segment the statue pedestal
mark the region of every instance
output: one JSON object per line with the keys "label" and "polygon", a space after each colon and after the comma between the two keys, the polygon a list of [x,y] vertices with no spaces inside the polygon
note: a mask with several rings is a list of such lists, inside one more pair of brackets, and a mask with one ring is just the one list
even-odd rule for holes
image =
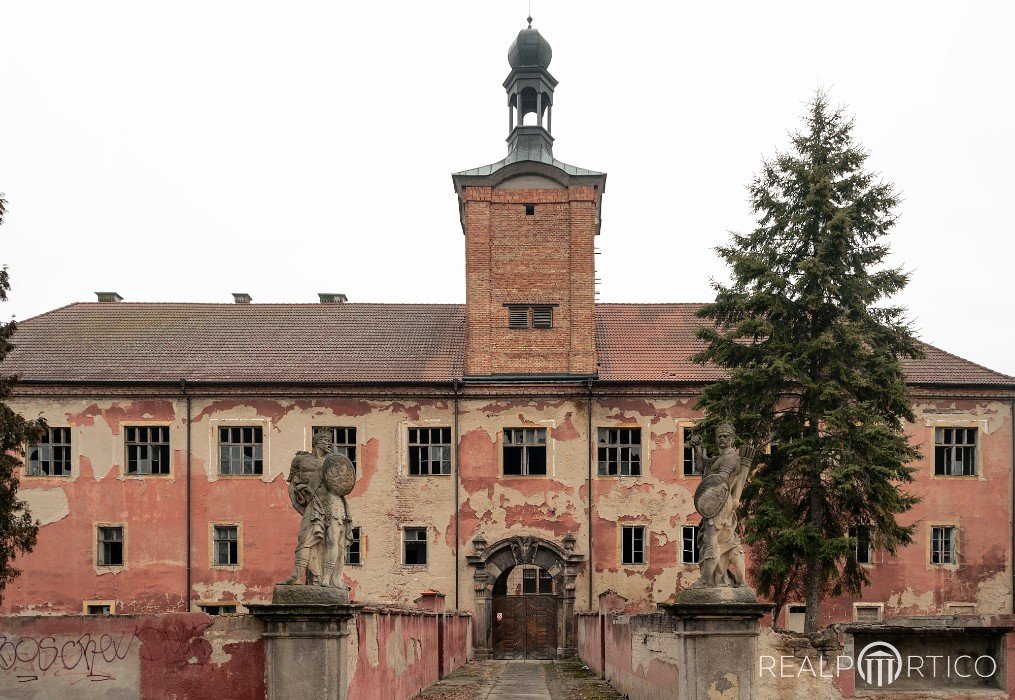
{"label": "statue pedestal", "polygon": [[264,623],[266,652],[268,700],[295,698],[326,698],[334,700],[347,700],[348,671],[347,666],[347,640],[350,622],[363,606],[349,603],[348,590],[305,585],[279,585],[275,587],[272,604],[248,604],[249,611]]}
{"label": "statue pedestal", "polygon": [[683,663],[679,673],[680,685],[677,697],[688,700],[718,697],[745,700],[754,699],[758,673],[757,644],[759,620],[773,606],[758,602],[751,588],[743,587],[689,588],[679,593],[675,604],[660,604],[659,608],[674,617]]}

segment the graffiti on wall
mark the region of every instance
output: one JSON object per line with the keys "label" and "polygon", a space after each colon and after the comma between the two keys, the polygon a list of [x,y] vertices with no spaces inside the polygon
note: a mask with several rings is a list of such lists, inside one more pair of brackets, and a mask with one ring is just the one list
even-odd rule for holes
{"label": "graffiti on wall", "polygon": [[200,636],[211,622],[194,626],[181,624],[159,627],[139,625],[132,631],[123,630],[104,633],[85,633],[78,636],[56,635],[34,635],[12,636],[0,634],[0,672],[8,683],[30,683],[47,678],[63,677],[68,683],[114,681],[126,670],[130,676],[137,676],[139,662],[155,662],[161,664],[186,664],[190,659],[207,657],[210,652],[210,643]]}

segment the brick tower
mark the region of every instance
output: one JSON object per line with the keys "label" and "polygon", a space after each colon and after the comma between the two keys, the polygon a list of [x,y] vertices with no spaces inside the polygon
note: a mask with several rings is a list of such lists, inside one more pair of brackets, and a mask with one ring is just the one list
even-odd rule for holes
{"label": "brick tower", "polygon": [[553,92],[557,82],[547,70],[552,56],[550,45],[530,24],[521,31],[507,53],[511,70],[505,82],[509,119],[508,156],[497,163],[453,174],[466,246],[466,304],[467,310],[466,377],[557,376],[587,377],[596,375],[594,320],[594,237],[599,234],[601,201],[607,174],[568,165],[553,158],[551,137]]}

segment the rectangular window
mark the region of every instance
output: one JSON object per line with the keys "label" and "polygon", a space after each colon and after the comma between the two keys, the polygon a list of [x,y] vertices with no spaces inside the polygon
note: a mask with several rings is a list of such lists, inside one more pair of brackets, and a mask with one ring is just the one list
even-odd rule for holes
{"label": "rectangular window", "polygon": [[86,615],[111,615],[112,606],[107,604],[88,604],[86,607]]}
{"label": "rectangular window", "polygon": [[636,565],[645,563],[645,530],[644,526],[622,526],[622,564]]}
{"label": "rectangular window", "polygon": [[125,428],[125,434],[127,474],[140,475],[169,475],[170,469],[169,426],[130,426]]}
{"label": "rectangular window", "polygon": [[451,456],[452,452],[451,437],[451,427],[445,428],[409,428],[409,474],[414,475],[438,475],[451,473]]}
{"label": "rectangular window", "polygon": [[976,474],[976,450],[977,428],[935,428],[935,475],[942,476],[972,476]]}
{"label": "rectangular window", "polygon": [[97,566],[104,567],[119,567],[124,565],[124,526],[98,526],[97,531]]}
{"label": "rectangular window", "polygon": [[522,594],[528,594],[553,595],[553,581],[551,576],[546,570],[534,568],[526,568],[522,570]]}
{"label": "rectangular window", "polygon": [[407,527],[403,529],[403,544],[404,554],[403,563],[407,566],[427,566],[427,532],[426,528],[418,527]]}
{"label": "rectangular window", "polygon": [[27,476],[71,476],[71,431],[69,427],[50,427],[43,435],[39,443],[29,448]]}
{"label": "rectangular window", "polygon": [[681,562],[687,564],[696,564],[700,563],[699,532],[699,526],[695,525],[686,525],[682,527],[682,539]]}
{"label": "rectangular window", "polygon": [[361,552],[361,528],[357,526],[352,528],[351,533],[351,540],[346,546],[346,564],[355,565],[362,565]]}
{"label": "rectangular window", "polygon": [[701,466],[695,457],[693,448],[691,446],[691,439],[694,434],[693,429],[689,427],[683,427],[683,474],[686,476],[700,476],[702,472]]}
{"label": "rectangular window", "polygon": [[543,476],[547,475],[546,435],[546,428],[508,428],[504,430],[503,457],[504,475],[539,475]]}
{"label": "rectangular window", "polygon": [[246,426],[244,427],[219,427],[220,475],[263,475],[263,429],[259,426]]}
{"label": "rectangular window", "polygon": [[237,612],[237,606],[234,604],[201,604],[199,607],[207,614],[211,615],[234,614]]}
{"label": "rectangular window", "polygon": [[933,526],[931,533],[931,564],[946,565],[957,564],[957,527],[953,526]]}
{"label": "rectangular window", "polygon": [[598,433],[598,473],[602,476],[641,476],[641,433],[640,428],[599,428]]}
{"label": "rectangular window", "polygon": [[869,527],[865,526],[849,528],[848,534],[850,538],[855,538],[857,541],[855,552],[857,563],[862,564],[873,564],[873,552],[871,542],[871,532]]}
{"label": "rectangular window", "polygon": [[313,433],[316,434],[322,431],[328,433],[331,438],[332,446],[331,450],[333,454],[340,454],[346,456],[352,463],[355,468],[357,465],[356,457],[357,439],[357,431],[355,427],[337,427],[321,426],[313,428]]}
{"label": "rectangular window", "polygon": [[214,566],[239,566],[239,546],[238,535],[239,527],[235,525],[213,525],[213,540]]}

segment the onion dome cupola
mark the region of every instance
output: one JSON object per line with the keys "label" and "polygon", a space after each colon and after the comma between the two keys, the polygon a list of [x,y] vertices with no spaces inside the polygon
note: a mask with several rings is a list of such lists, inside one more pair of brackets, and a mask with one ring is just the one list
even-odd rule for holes
{"label": "onion dome cupola", "polygon": [[605,173],[569,165],[555,159],[553,155],[552,112],[557,81],[548,71],[552,56],[551,44],[532,25],[532,17],[527,17],[528,26],[520,31],[508,50],[507,56],[510,72],[502,84],[507,93],[508,119],[508,156],[502,160],[492,164],[452,174],[456,189],[460,195],[465,184],[495,186],[505,179],[524,172],[550,177],[567,188],[575,178],[594,186],[601,192],[605,184]]}
{"label": "onion dome cupola", "polygon": [[540,159],[540,151],[544,151],[552,157],[552,115],[553,93],[557,83],[548,70],[552,55],[550,44],[531,24],[532,18],[528,17],[529,26],[521,30],[507,52],[511,71],[503,84],[507,92],[509,120],[508,152],[520,158]]}

